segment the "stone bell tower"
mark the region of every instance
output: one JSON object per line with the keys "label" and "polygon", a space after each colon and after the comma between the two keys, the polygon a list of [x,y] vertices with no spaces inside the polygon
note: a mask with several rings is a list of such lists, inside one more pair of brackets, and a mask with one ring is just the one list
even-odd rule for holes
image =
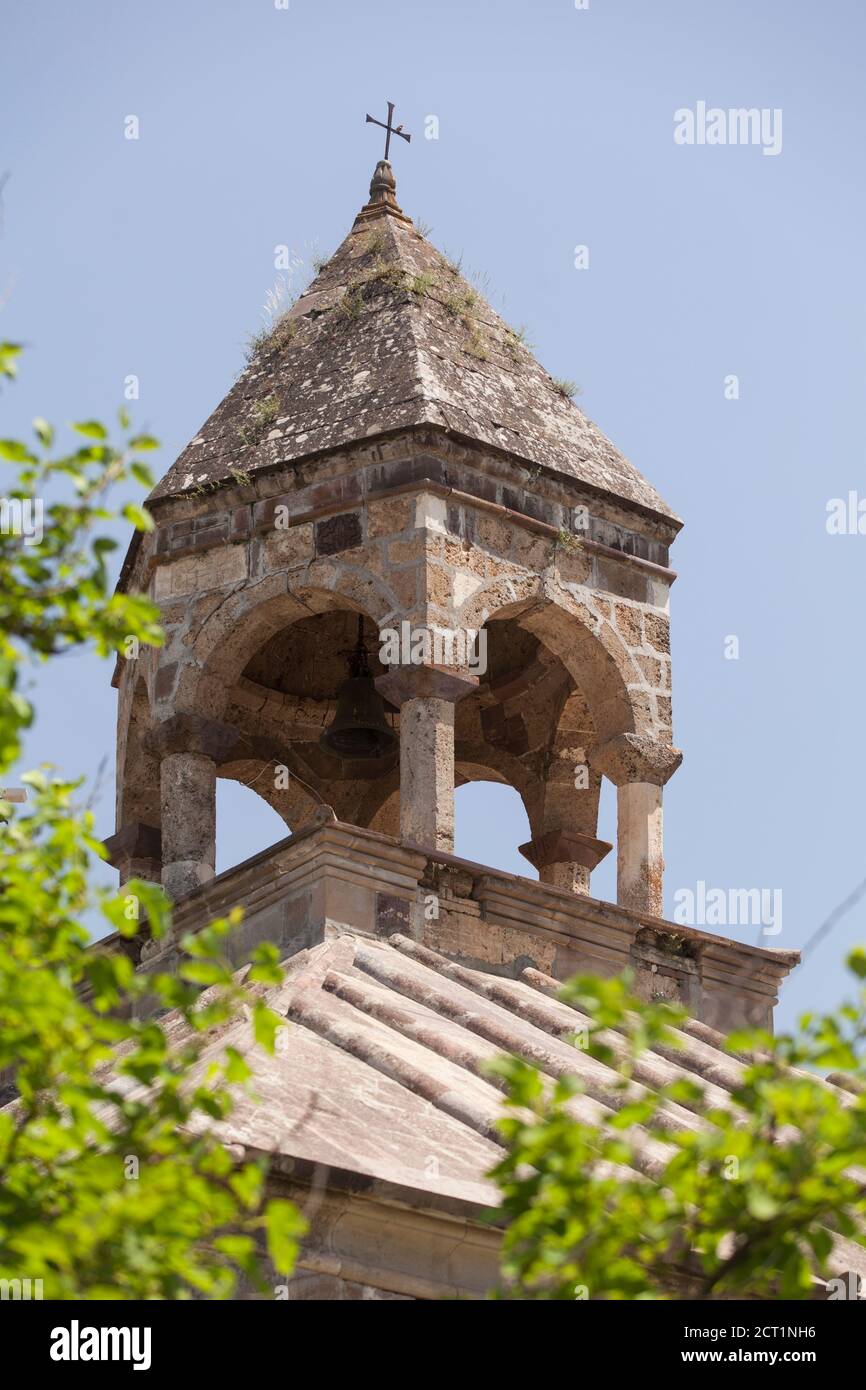
{"label": "stone bell tower", "polygon": [[[452,859],[454,787],[478,779],[510,784],[523,799],[533,838],[520,848],[563,913],[563,895],[588,904],[592,870],[613,847],[597,837],[601,777],[617,787],[617,906],[629,915],[629,940],[663,912],[663,787],[682,759],[671,738],[669,548],[682,524],[662,499],[545,371],[517,335],[399,209],[391,164],[379,160],[366,202],[345,240],[297,302],[260,343],[249,365],[148,499],[157,528],[133,541],[120,582],[157,599],[166,643],[118,666],[117,830],[109,845],[120,874],[158,879],[176,900],[202,890],[214,876],[215,779],[233,777],[266,798],[295,838],[329,819],[369,834],[352,851],[362,860],[382,838],[437,859],[436,882]],[[614,968],[599,943],[606,933],[593,927],[589,966]],[[694,981],[681,980],[680,993],[694,1002]]]}
{"label": "stone bell tower", "polygon": [[[399,209],[392,166],[381,160],[351,231],[304,294],[259,344],[247,368],[147,500],[156,529],[134,539],[120,583],[151,594],[161,607],[166,645],[119,664],[117,830],[109,845],[120,875],[158,879],[176,900],[252,906],[258,891],[242,865],[207,888],[215,873],[215,785],[217,777],[237,779],[264,797],[285,821],[288,839],[255,859],[283,913],[277,936],[287,945],[329,929],[406,926],[459,956],[528,959],[559,975],[580,965],[608,972],[649,956],[663,905],[663,788],[682,758],[672,745],[668,551],[682,523],[664,501],[542,368],[522,341]],[[520,851],[539,872],[540,885],[453,859],[454,786],[473,780],[499,781],[519,791],[533,835]],[[342,837],[342,886],[285,906],[287,852],[304,858],[317,826],[321,841]],[[731,998],[743,999],[742,972],[697,984],[708,950],[704,937],[676,966],[676,992],[704,1017],[728,1017]],[[596,836],[601,778],[617,787],[617,946],[611,947],[611,909],[589,897],[592,870],[613,847]],[[499,911],[510,921],[572,921],[567,942],[534,954],[506,932],[494,950],[491,924]],[[418,913],[432,882],[456,908],[434,928]],[[766,1021],[778,978],[775,965],[744,1015]],[[382,853],[391,865],[363,899],[359,875]]]}
{"label": "stone bell tower", "polygon": [[[642,1059],[641,1083],[657,1088],[679,1073],[711,1079],[716,1105],[738,1081],[717,1029],[770,1024],[780,982],[798,958],[663,921],[662,794],[681,757],[672,745],[668,549],[681,524],[657,493],[570,400],[513,332],[399,209],[391,164],[381,161],[350,233],[305,293],[258,346],[249,366],[148,499],[156,529],[134,539],[120,582],[160,604],[166,645],[119,664],[117,831],[108,844],[121,876],[159,879],[176,901],[170,933],[139,948],[146,968],[173,969],[180,938],[240,905],[244,919],[226,946],[238,962],[261,940],[275,943],[286,971],[267,999],[286,1024],[273,1055],[252,1047],[248,1021],[237,1020],[230,1038],[251,1057],[256,1095],[240,1094],[223,1132],[235,1152],[268,1157],[268,1187],[313,1214],[286,1297],[305,1299],[484,1297],[498,1280],[498,1234],[487,1218],[499,1195],[486,1176],[501,1156],[501,1099],[487,1064],[505,1050],[556,1076],[578,1073],[585,1113],[599,1125],[622,1103],[617,1073],[567,1041],[585,1019],[558,998],[560,982],[580,970],[608,976],[630,967],[641,997],[675,999],[687,1009],[674,1069],[668,1052]],[[533,836],[521,849],[541,882],[459,859],[453,852],[454,787],[471,780],[496,780],[518,790]],[[238,779],[266,799],[285,821],[286,838],[215,877],[216,778]],[[596,835],[601,778],[617,785],[617,904],[590,896],[591,870],[613,848]]]}
{"label": "stone bell tower", "polygon": [[[671,741],[668,548],[682,524],[667,505],[536,361],[526,346],[399,209],[391,164],[381,161],[351,232],[309,288],[262,343],[250,364],[148,499],[157,529],[135,543],[122,582],[149,592],[161,606],[167,644],[120,668],[116,858],[124,871],[158,876],[176,898],[207,882],[214,874],[215,778],[240,779],[268,800],[294,833],[325,803],[338,819],[432,849],[453,850],[453,787],[476,778],[509,783],[523,798],[533,836],[520,850],[549,885],[585,895],[593,868],[612,847],[595,837],[600,781],[606,775],[618,786],[618,901],[656,916],[662,909],[662,787],[681,760]],[[325,739],[356,644],[359,614],[371,681],[387,731],[377,757],[342,755]],[[465,660],[442,663],[442,646],[386,669],[380,660],[381,633],[444,633]]]}

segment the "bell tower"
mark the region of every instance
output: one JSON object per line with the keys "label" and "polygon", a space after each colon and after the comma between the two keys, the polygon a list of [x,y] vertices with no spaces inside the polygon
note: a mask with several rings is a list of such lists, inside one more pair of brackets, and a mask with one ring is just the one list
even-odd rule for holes
{"label": "bell tower", "polygon": [[[249,1056],[256,1093],[240,1092],[222,1130],[235,1152],[269,1157],[268,1191],[295,1201],[310,1219],[288,1295],[298,1299],[484,1297],[498,1282],[499,1234],[487,1217],[500,1196],[487,1177],[501,1157],[501,1098],[486,1065],[505,1050],[556,1078],[577,1072],[593,1124],[621,1106],[618,1073],[566,1040],[587,1020],[559,998],[560,982],[579,972],[611,977],[629,968],[640,997],[678,1001],[688,1012],[674,1066],[668,1049],[641,1059],[650,1090],[679,1074],[709,1079],[720,1104],[738,1076],[717,1030],[771,1025],[780,982],[798,958],[663,921],[663,789],[682,757],[672,743],[668,550],[682,524],[665,502],[537,362],[525,344],[401,211],[391,164],[381,160],[349,234],[307,290],[259,344],[245,371],[149,497],[154,530],[135,536],[120,582],[159,603],[166,644],[118,664],[117,831],[108,844],[121,876],[158,879],[175,901],[171,930],[158,940],[115,941],[149,969],[174,970],[182,938],[240,906],[244,916],[225,948],[237,964],[261,941],[273,943],[286,970],[266,998],[287,1025],[272,1055],[255,1046],[247,1018],[233,1023],[232,1043]],[[454,854],[454,786],[492,779],[518,790],[532,833],[520,850],[541,881],[464,860]],[[216,778],[237,779],[265,798],[285,822],[286,838],[215,876]],[[617,786],[617,904],[592,897],[591,872],[614,847],[597,836],[602,778]]]}
{"label": "bell tower", "polygon": [[325,815],[422,850],[452,854],[454,785],[484,778],[516,787],[527,810],[533,838],[519,849],[551,889],[588,896],[592,870],[613,847],[596,836],[601,778],[618,787],[618,902],[624,909],[657,917],[663,909],[663,787],[681,760],[672,743],[668,552],[681,523],[661,497],[543,369],[523,342],[400,210],[391,163],[380,161],[350,233],[306,291],[259,345],[249,365],[148,499],[156,530],[134,540],[120,582],[151,594],[161,607],[167,643],[119,666],[117,833],[110,844],[120,872],[157,878],[179,900],[214,878],[216,778],[241,780],[272,804],[294,836]]}

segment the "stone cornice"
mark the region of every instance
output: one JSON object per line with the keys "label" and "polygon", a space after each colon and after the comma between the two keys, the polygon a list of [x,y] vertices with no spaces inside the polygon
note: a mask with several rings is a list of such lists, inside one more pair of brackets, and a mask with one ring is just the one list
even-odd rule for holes
{"label": "stone cornice", "polygon": [[[414,906],[422,900],[434,866],[456,871],[465,883],[465,898],[442,897],[442,911],[454,919],[450,934],[459,950],[462,920],[472,921],[482,933],[498,931],[516,942],[537,942],[538,954],[560,953],[566,970],[571,957],[592,958],[604,973],[615,973],[633,963],[633,946],[646,927],[652,928],[659,943],[670,942],[672,961],[687,942],[687,958],[700,961],[704,986],[773,1000],[783,979],[799,961],[799,952],[752,946],[500,871],[444,853],[411,848],[388,836],[335,821],[311,825],[208,882],[180,901],[176,909],[173,937],[198,928],[242,902],[248,919],[291,898],[309,894],[327,880],[343,895],[353,885],[374,904],[380,895],[403,902],[409,920]],[[345,928],[376,933],[375,912],[371,907],[368,922],[346,921],[347,910],[340,907],[336,918]]]}
{"label": "stone cornice", "polygon": [[[667,549],[679,529],[679,524],[542,465],[531,465],[509,452],[460,440],[456,462],[447,457],[453,432],[433,426],[386,434],[348,451],[320,451],[302,460],[259,468],[246,485],[233,478],[199,496],[155,498],[147,504],[157,523],[156,542],[137,531],[133,537],[118,580],[119,591],[145,587],[151,565],[271,529],[274,507],[287,505],[293,526],[404,492],[426,490],[497,513],[511,523],[553,538],[571,532],[571,512],[576,505],[588,506],[591,532],[575,541],[599,554],[642,566],[672,582],[676,576],[667,566]],[[303,470],[332,457],[356,457],[356,465],[333,479],[297,486]],[[607,512],[621,519],[616,524],[604,518]],[[436,453],[437,439],[442,439],[442,453]],[[632,517],[639,525],[633,530],[627,523]],[[278,496],[281,482],[290,489]]]}

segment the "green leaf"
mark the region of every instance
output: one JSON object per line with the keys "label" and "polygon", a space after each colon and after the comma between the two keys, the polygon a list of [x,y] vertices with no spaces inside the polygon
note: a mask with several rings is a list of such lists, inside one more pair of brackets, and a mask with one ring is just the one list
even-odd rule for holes
{"label": "green leaf", "polygon": [[860,979],[866,979],[866,949],[858,946],[853,949],[849,954],[846,961],[848,968]]}
{"label": "green leaf", "polygon": [[135,461],[130,464],[130,472],[132,477],[144,487],[151,488],[155,485],[155,480],[151,470],[145,465],[139,462]]}
{"label": "green leaf", "polygon": [[36,462],[35,457],[23,442],[12,439],[0,439],[0,457],[12,462]]}
{"label": "green leaf", "polygon": [[256,1000],[253,1011],[253,1031],[256,1042],[270,1054],[274,1052],[277,1031],[283,1026],[283,1019],[260,1000]]}
{"label": "green leaf", "polygon": [[280,1199],[274,1199],[268,1202],[265,1213],[265,1222],[268,1253],[277,1272],[285,1275],[291,1272],[297,1256],[299,1241],[307,1230],[307,1223],[294,1206],[290,1203]]}
{"label": "green leaf", "polygon": [[84,437],[93,439],[104,440],[108,438],[108,433],[104,425],[98,421],[94,420],[85,420],[87,421],[77,422],[72,424],[72,429]]}
{"label": "green leaf", "polygon": [[3,341],[0,345],[0,375],[9,378],[14,378],[17,374],[17,359],[23,349],[21,344]]}
{"label": "green leaf", "polygon": [[154,530],[155,523],[151,514],[142,507],[133,503],[128,503],[123,509],[123,516],[128,521],[140,532],[149,532]]}

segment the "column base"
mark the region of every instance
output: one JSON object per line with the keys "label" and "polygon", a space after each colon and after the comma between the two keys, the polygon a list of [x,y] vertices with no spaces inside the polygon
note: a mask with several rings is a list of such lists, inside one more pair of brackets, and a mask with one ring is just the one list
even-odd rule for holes
{"label": "column base", "polygon": [[188,860],[164,865],[162,871],[162,886],[167,895],[176,901],[192,892],[215,877],[214,867],[200,861]]}
{"label": "column base", "polygon": [[551,886],[582,894],[589,894],[591,871],[614,848],[611,844],[579,832],[554,829],[520,846],[519,851],[539,872],[540,881]]}

